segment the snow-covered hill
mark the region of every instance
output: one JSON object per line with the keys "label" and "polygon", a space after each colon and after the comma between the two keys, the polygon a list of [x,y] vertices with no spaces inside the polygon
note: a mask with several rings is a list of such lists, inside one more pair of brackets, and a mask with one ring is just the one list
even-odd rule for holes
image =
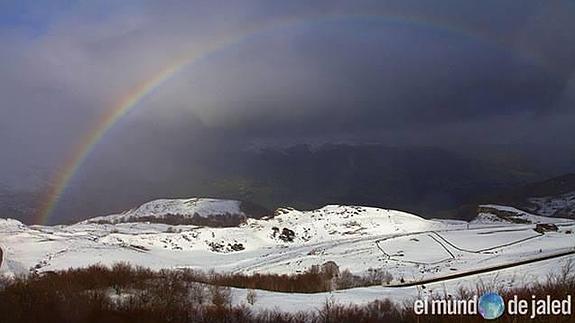
{"label": "snow-covered hill", "polygon": [[511,206],[532,214],[547,217],[570,218],[575,220],[575,174],[568,174],[539,182],[532,183],[485,199],[479,204],[486,204],[484,203]]}
{"label": "snow-covered hill", "polygon": [[[233,214],[241,212],[238,202],[206,199],[190,199],[186,200],[160,200],[147,203],[136,209],[121,214],[95,218],[70,226],[26,226],[14,220],[3,220],[0,224],[0,244],[5,245],[6,256],[19,263],[19,269],[43,271],[90,264],[95,262],[110,263],[125,260],[156,268],[191,266],[207,269],[216,268],[250,271],[297,272],[324,260],[325,249],[353,240],[369,240],[375,237],[443,229],[448,225],[437,221],[430,221],[406,212],[367,207],[330,205],[314,211],[300,211],[293,209],[277,209],[274,217],[259,219],[246,218],[240,226],[219,228],[193,225],[168,225],[164,223],[144,222],[139,220],[155,217],[166,218],[173,214],[201,216],[211,216],[215,214]],[[283,261],[263,261],[262,255],[287,253],[296,250],[296,254],[282,256]],[[381,257],[381,252],[371,244],[369,252]],[[355,265],[354,270],[362,271],[368,269]],[[302,257],[297,265],[289,261]],[[355,261],[352,256],[350,266]],[[347,262],[348,258],[339,261]]]}
{"label": "snow-covered hill", "polygon": [[554,217],[575,218],[575,191],[554,196],[534,197],[528,199],[528,204],[525,208],[530,212],[549,217]]}
{"label": "snow-covered hill", "polygon": [[561,218],[541,216],[529,213],[513,207],[490,204],[486,205],[480,205],[478,209],[478,215],[471,223],[480,223],[484,224],[495,223],[522,224],[558,223],[570,222],[573,220]]}
{"label": "snow-covered hill", "polygon": [[116,214],[92,218],[84,221],[81,223],[93,223],[108,224],[134,222],[146,222],[176,224],[190,224],[214,226],[236,226],[243,222],[248,218],[259,218],[265,215],[269,215],[272,213],[263,208],[235,200],[229,200],[202,198],[192,198],[188,199],[159,199],[144,204],[134,209],[129,210],[120,214]]}
{"label": "snow-covered hill", "polygon": [[[385,270],[393,276],[392,284],[417,282],[506,265],[572,252],[575,247],[575,220],[547,218],[524,213],[518,214],[518,210],[501,206],[484,206],[500,212],[516,212],[504,222],[490,211],[482,215],[482,221],[465,222],[459,221],[427,220],[415,215],[399,211],[368,207],[331,205],[313,211],[301,211],[287,208],[275,210],[275,217],[256,219],[248,218],[236,227],[214,227],[146,222],[124,222],[132,217],[147,218],[154,216],[166,216],[175,212],[186,215],[193,214],[211,215],[215,212],[238,212],[238,204],[216,200],[194,199],[195,200],[155,201],[125,213],[107,218],[98,218],[67,226],[27,226],[15,220],[0,220],[0,247],[3,252],[0,275],[11,275],[82,267],[97,263],[108,265],[123,261],[153,269],[174,268],[188,268],[226,272],[257,273],[298,273],[329,261],[335,262],[341,270],[350,270],[353,274],[367,275],[374,270]],[[557,232],[535,232],[535,223],[547,223],[556,222]],[[541,266],[541,277],[556,266]],[[509,277],[515,277],[511,269],[505,269]]]}

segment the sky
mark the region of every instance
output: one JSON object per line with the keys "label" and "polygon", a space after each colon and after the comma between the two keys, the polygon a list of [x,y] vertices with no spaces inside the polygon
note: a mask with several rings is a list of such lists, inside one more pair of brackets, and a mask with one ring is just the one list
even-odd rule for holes
{"label": "sky", "polygon": [[379,143],[392,146],[430,146],[461,150],[498,144],[522,149],[536,157],[544,149],[554,152],[547,158],[560,163],[573,148],[575,116],[575,5],[568,1],[318,1],[51,1],[6,0],[0,2],[0,150],[0,188],[36,189],[50,182],[102,116],[136,87],[183,57],[201,57],[186,64],[131,109],[94,146],[80,170],[91,167],[104,169],[131,156],[138,156],[135,167],[149,173],[148,160],[165,160],[167,172],[184,150],[193,155],[206,151],[311,143]]}

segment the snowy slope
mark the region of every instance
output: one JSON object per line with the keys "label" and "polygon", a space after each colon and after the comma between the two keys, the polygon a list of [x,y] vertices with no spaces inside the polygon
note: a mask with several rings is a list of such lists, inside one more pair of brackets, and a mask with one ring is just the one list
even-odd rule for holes
{"label": "snowy slope", "polygon": [[513,207],[491,204],[480,205],[477,217],[471,222],[478,224],[480,223],[485,224],[495,223],[526,224],[551,223],[559,223],[570,222],[573,220],[561,218],[541,216],[529,213]]}
{"label": "snowy slope", "polygon": [[26,229],[26,225],[17,220],[11,219],[4,219],[0,218],[0,233],[7,234],[15,231],[22,230]]}
{"label": "snowy slope", "polygon": [[173,222],[178,219],[183,220],[189,220],[184,223],[191,224],[198,224],[190,220],[195,219],[199,222],[203,219],[212,219],[217,220],[218,218],[235,219],[236,226],[240,222],[251,216],[251,214],[246,214],[242,209],[242,202],[234,200],[211,199],[205,198],[191,198],[189,199],[161,199],[152,201],[144,204],[134,209],[118,214],[103,216],[92,218],[81,223],[114,223],[137,222],[161,222],[164,220],[168,223]]}
{"label": "snowy slope", "polygon": [[527,198],[528,203],[527,210],[533,213],[536,213],[543,216],[554,217],[575,218],[575,191],[555,196],[539,197]]}
{"label": "snowy slope", "polygon": [[[437,278],[552,256],[575,250],[575,222],[571,220],[540,217],[503,206],[485,206],[499,211],[511,212],[522,221],[500,221],[488,218],[491,214],[485,214],[483,220],[473,222],[428,220],[406,212],[367,207],[331,205],[312,211],[302,211],[291,209],[278,209],[274,218],[248,219],[240,226],[218,228],[192,225],[172,225],[140,222],[107,224],[88,221],[68,226],[26,226],[15,220],[0,220],[0,243],[4,260],[0,266],[0,274],[9,275],[65,269],[98,263],[109,265],[122,261],[155,269],[170,268],[191,268],[224,272],[263,273],[297,273],[329,261],[335,261],[342,271],[346,269],[356,274],[366,274],[372,269],[382,269],[392,274],[394,285]],[[342,301],[363,301],[387,295],[404,298],[414,296],[421,291],[415,288],[388,289],[380,287],[337,292]],[[153,204],[133,210],[131,214],[144,217],[189,206],[178,202],[168,208],[166,202],[157,208]],[[543,277],[557,263],[550,259],[545,266],[529,265],[530,274]],[[554,220],[560,230],[543,234],[534,231],[535,223],[548,223]],[[257,301],[263,306],[275,300],[285,298],[284,293],[257,292],[269,298]],[[294,295],[285,303],[294,305],[296,300],[310,299],[311,296]],[[522,266],[516,270],[506,269],[501,271],[511,277],[527,267]],[[218,205],[216,210],[233,210],[216,204],[200,204],[213,213],[209,206]],[[448,281],[454,288],[466,278]],[[237,290],[239,296],[245,291]],[[318,303],[310,300],[309,305]]]}
{"label": "snowy slope", "polygon": [[256,291],[256,304],[250,305],[247,301],[247,289],[232,288],[232,300],[235,305],[242,305],[256,311],[261,310],[277,310],[294,313],[305,311],[320,311],[328,301],[336,304],[345,305],[353,304],[358,305],[364,305],[377,300],[389,299],[399,305],[410,304],[417,298],[431,297],[439,295],[459,295],[460,289],[465,288],[472,291],[481,283],[485,288],[495,290],[525,286],[540,282],[544,282],[549,275],[558,274],[569,261],[575,261],[575,256],[554,260],[550,260],[489,273],[475,275],[466,279],[455,279],[428,284],[422,289],[422,285],[406,287],[393,287],[377,286],[356,288],[331,292],[307,294],[297,293],[283,293],[260,290]]}
{"label": "snowy slope", "polygon": [[320,209],[309,211],[300,211],[292,209],[280,209],[276,211],[276,216],[266,221],[252,221],[248,224],[265,228],[286,228],[292,230],[296,233],[295,240],[299,242],[316,241],[322,241],[343,238],[347,236],[361,236],[383,234],[403,233],[417,231],[429,230],[443,226],[440,222],[427,220],[415,215],[399,211],[369,207],[329,205]]}
{"label": "snowy slope", "polygon": [[[445,224],[435,221],[431,221],[403,212],[376,208],[332,205],[314,211],[300,211],[292,209],[278,209],[274,218],[258,220],[250,219],[238,227],[217,228],[189,225],[171,226],[159,223],[122,223],[123,217],[159,215],[175,211],[211,212],[224,210],[228,212],[236,211],[237,204],[223,204],[209,200],[198,200],[202,203],[187,204],[180,199],[176,202],[154,201],[127,213],[105,217],[106,222],[99,222],[102,217],[69,226],[25,226],[16,221],[10,220],[0,223],[0,229],[10,233],[0,236],[0,243],[6,245],[6,256],[20,263],[20,269],[41,271],[88,265],[97,262],[110,264],[122,260],[156,268],[187,267],[241,271],[298,272],[329,257],[327,250],[351,240],[366,240],[365,249],[375,257],[370,266],[378,266],[377,258],[382,255],[373,242],[374,237],[445,228]],[[341,261],[348,262],[357,272],[368,269],[352,264],[357,258],[349,257]],[[334,257],[343,257],[347,248],[335,251]]]}

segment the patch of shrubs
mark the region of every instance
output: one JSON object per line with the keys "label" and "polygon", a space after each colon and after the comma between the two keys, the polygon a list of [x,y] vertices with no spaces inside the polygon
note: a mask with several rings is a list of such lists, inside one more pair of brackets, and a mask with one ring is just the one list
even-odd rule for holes
{"label": "patch of shrubs", "polygon": [[276,237],[285,242],[293,242],[295,237],[295,232],[292,230],[287,228],[283,228],[280,234],[280,229],[277,227],[272,227],[272,237],[276,238]]}
{"label": "patch of shrubs", "polygon": [[[247,305],[233,306],[230,288],[225,286],[242,285],[265,286],[271,289],[286,290],[307,290],[301,286],[311,286],[308,290],[325,290],[325,281],[320,277],[336,274],[327,270],[334,266],[322,266],[301,275],[258,275],[248,276],[217,274],[213,272],[206,273],[189,270],[171,270],[153,271],[119,262],[110,268],[98,265],[91,266],[87,268],[37,274],[9,279],[3,279],[0,285],[0,321],[4,323],[23,322],[58,322],[67,323],[96,322],[258,322],[330,322],[336,319],[343,320],[360,317],[367,319],[380,319],[390,315],[379,311],[384,307],[395,313],[396,309],[388,301],[372,303],[367,307],[341,306],[329,301],[319,312],[286,313],[275,311],[255,311]],[[255,290],[251,289],[246,296],[247,304],[254,305],[257,299]]]}
{"label": "patch of shrubs", "polygon": [[[297,284],[324,284],[323,280],[313,281],[311,277],[325,276],[333,280],[339,276],[334,263],[316,267],[305,274],[293,276],[261,275],[257,276],[219,275],[212,272],[206,273],[188,270],[168,270],[154,271],[121,263],[110,268],[97,265],[82,269],[72,269],[0,280],[0,323],[25,322],[60,322],[64,323],[121,322],[161,323],[166,322],[227,322],[231,323],[240,322],[307,322],[311,323],[334,322],[485,322],[480,316],[416,316],[410,302],[400,305],[387,300],[378,300],[365,305],[350,305],[338,304],[331,298],[327,298],[323,306],[315,311],[288,313],[273,310],[255,311],[251,306],[257,302],[256,291],[250,290],[246,296],[248,305],[232,305],[232,294],[229,287],[223,287],[225,282],[238,285],[257,284],[249,277],[255,277],[268,282],[268,287],[284,288],[289,281]],[[464,299],[488,290],[497,290],[506,300],[517,294],[520,299],[531,299],[532,294],[542,298],[549,295],[554,299],[563,299],[575,289],[575,276],[572,265],[568,265],[558,274],[549,276],[546,282],[533,284],[529,287],[516,289],[498,289],[496,284],[489,286],[478,284],[475,290],[461,289],[457,298]],[[571,322],[573,318],[566,316],[538,316],[538,322]],[[497,322],[531,322],[528,316],[504,316]],[[452,295],[443,294],[435,298],[451,298]],[[287,283],[269,283],[272,278]],[[297,276],[307,277],[300,281]]]}
{"label": "patch of shrubs", "polygon": [[241,243],[227,243],[227,245],[223,242],[212,242],[208,243],[208,245],[213,252],[218,252],[222,253],[233,252],[241,251],[245,249],[244,245]]}
{"label": "patch of shrubs", "polygon": [[282,232],[279,237],[279,239],[283,240],[285,242],[293,242],[295,237],[295,232],[292,230],[287,228],[283,228],[282,231]]}

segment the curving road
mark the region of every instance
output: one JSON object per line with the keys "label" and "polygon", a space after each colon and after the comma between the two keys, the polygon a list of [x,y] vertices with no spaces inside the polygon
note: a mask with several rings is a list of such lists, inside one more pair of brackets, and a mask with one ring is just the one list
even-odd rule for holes
{"label": "curving road", "polygon": [[385,287],[395,288],[415,286],[432,283],[440,282],[453,279],[461,278],[478,274],[487,273],[520,266],[523,265],[539,262],[562,257],[575,255],[575,250],[571,250],[560,253],[537,258],[520,261],[508,264],[500,265],[492,267],[481,269],[464,272],[460,273],[427,279],[425,279],[413,282],[407,282],[402,284],[386,285]]}
{"label": "curving road", "polygon": [[[575,255],[575,247],[563,249],[564,251],[549,255],[505,264],[497,265],[490,267],[472,270],[444,276],[390,285],[385,286],[391,288],[416,286],[431,283],[444,281],[483,273],[487,273],[533,263],[540,262],[552,259]],[[439,230],[437,231],[432,231],[412,233],[402,234],[386,237],[375,241],[377,247],[387,259],[402,262],[407,262],[411,263],[411,261],[399,260],[395,259],[380,246],[380,243],[391,239],[416,235],[426,234],[434,240],[453,257],[442,261],[448,261],[455,258],[453,254],[449,250],[444,243],[456,250],[469,253],[482,254],[491,254],[491,250],[507,247],[533,239],[540,238],[544,234],[539,234],[492,247],[476,250],[470,250],[459,247],[437,232],[458,231],[456,230]],[[562,223],[557,226],[572,226],[574,223]],[[532,228],[517,228],[516,231],[527,230],[532,230]],[[436,262],[426,264],[436,264]]]}

